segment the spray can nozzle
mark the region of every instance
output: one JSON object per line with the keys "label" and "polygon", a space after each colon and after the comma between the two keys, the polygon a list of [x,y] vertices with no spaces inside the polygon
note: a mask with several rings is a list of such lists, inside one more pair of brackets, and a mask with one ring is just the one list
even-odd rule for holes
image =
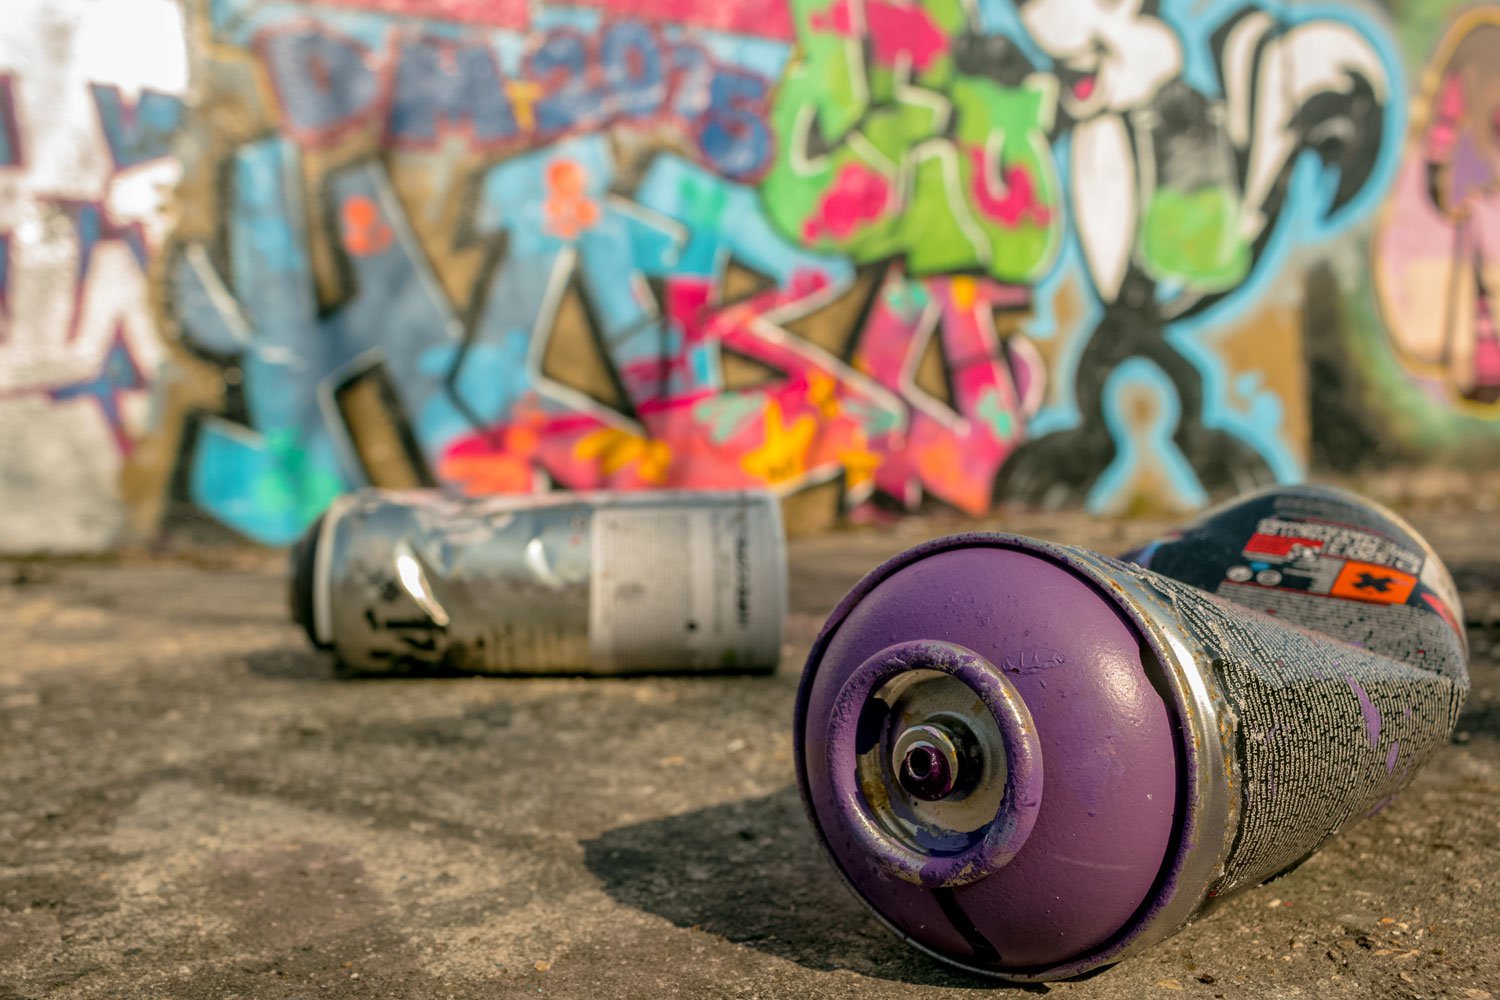
{"label": "spray can nozzle", "polygon": [[947,726],[927,724],[910,727],[897,738],[892,764],[900,785],[909,794],[922,801],[937,802],[973,787],[977,768],[964,752],[963,745],[973,741],[953,732]]}

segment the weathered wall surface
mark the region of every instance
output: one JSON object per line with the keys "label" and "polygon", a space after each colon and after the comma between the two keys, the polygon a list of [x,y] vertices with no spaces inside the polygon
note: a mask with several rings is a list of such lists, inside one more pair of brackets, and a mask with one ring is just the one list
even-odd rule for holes
{"label": "weathered wall surface", "polygon": [[[1118,512],[1142,505],[1186,509],[1228,490],[1377,458],[1492,459],[1500,449],[1500,346],[1488,296],[1499,276],[1500,8],[1412,9],[1209,0],[566,0],[326,0],[320,4],[228,0],[31,3],[7,34],[0,102],[0,181],[22,192],[2,221],[0,375],[0,547],[93,546],[204,523],[272,544],[290,540],[336,493],[356,485],[442,483],[469,491],[770,485],[825,518],[940,504],[979,514],[1005,499]],[[139,13],[129,30],[95,18],[125,8]],[[182,173],[167,203],[156,185]]]}
{"label": "weathered wall surface", "polygon": [[148,295],[147,268],[167,233],[162,207],[178,177],[169,142],[180,121],[189,68],[180,7],[169,0],[9,0],[0,29],[0,550],[104,548],[120,537],[126,518],[121,471],[148,424],[150,389],[167,352]]}
{"label": "weathered wall surface", "polygon": [[1443,31],[1414,88],[1415,115],[1397,178],[1381,217],[1375,241],[1374,276],[1380,310],[1401,364],[1419,382],[1464,411],[1494,417],[1500,413],[1500,335],[1493,296],[1500,293],[1500,6],[1460,10]]}

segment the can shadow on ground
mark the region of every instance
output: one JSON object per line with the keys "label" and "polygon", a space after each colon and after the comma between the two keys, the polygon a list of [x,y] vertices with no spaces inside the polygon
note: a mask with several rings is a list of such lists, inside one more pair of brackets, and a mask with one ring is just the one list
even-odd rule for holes
{"label": "can shadow on ground", "polygon": [[[344,664],[327,652],[309,648],[279,647],[245,653],[244,660],[249,671],[256,676],[270,679],[321,683],[326,682],[355,683],[412,680],[451,680],[489,676],[479,672],[419,663],[401,665],[384,670],[361,670]],[[565,676],[554,671],[531,674],[512,672],[514,678]]]}
{"label": "can shadow on ground", "polygon": [[1461,744],[1469,742],[1476,738],[1491,740],[1500,740],[1500,702],[1476,703],[1477,699],[1471,698],[1460,717],[1453,741]]}
{"label": "can shadow on ground", "polygon": [[[614,900],[670,921],[674,925],[721,938],[821,972],[842,969],[873,977],[919,985],[1005,988],[1005,984],[946,967],[905,944],[875,920],[844,886],[823,854],[806,819],[794,785],[778,792],[616,829],[583,843],[585,864]],[[1026,992],[1047,992],[1042,986],[1019,986]]]}
{"label": "can shadow on ground", "polygon": [[276,680],[314,682],[331,682],[338,679],[335,667],[330,659],[316,650],[289,646],[282,646],[268,649],[248,651],[242,657],[249,672],[258,677]]}

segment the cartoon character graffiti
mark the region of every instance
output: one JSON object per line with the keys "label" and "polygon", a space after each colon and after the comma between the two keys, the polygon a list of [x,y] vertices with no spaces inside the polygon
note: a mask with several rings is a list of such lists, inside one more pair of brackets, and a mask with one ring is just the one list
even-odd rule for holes
{"label": "cartoon character graffiti", "polygon": [[1409,149],[1397,177],[1394,193],[1382,216],[1374,245],[1374,271],[1378,298],[1390,337],[1402,358],[1415,373],[1440,378],[1460,402],[1494,416],[1500,411],[1500,339],[1496,316],[1500,286],[1500,7],[1475,9],[1459,18],[1443,39],[1420,84]]}
{"label": "cartoon character graffiti", "polygon": [[[1050,60],[1059,91],[1055,142],[1067,141],[1068,206],[1087,282],[1101,313],[1073,368],[1077,425],[1025,443],[1002,471],[1001,495],[1047,505],[1085,500],[1115,459],[1123,438],[1107,410],[1110,377],[1126,362],[1156,367],[1177,395],[1181,413],[1170,438],[1205,491],[1252,486],[1275,477],[1264,456],[1242,438],[1215,424],[1204,374],[1175,338],[1235,300],[1259,273],[1275,266],[1277,235],[1295,213],[1304,233],[1330,230],[1348,220],[1352,203],[1369,189],[1383,158],[1393,74],[1365,28],[1332,16],[1290,20],[1257,6],[1242,7],[1222,21],[1209,37],[1190,42],[1184,25],[1165,17],[1157,0],[1022,0],[1018,11],[1030,39]],[[1299,167],[1307,163],[1321,173],[1320,183],[1296,184]]]}

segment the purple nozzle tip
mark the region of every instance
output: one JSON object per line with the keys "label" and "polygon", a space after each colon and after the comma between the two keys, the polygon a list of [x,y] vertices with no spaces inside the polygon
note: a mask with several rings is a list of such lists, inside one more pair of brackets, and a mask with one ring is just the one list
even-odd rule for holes
{"label": "purple nozzle tip", "polygon": [[899,772],[898,779],[902,787],[910,794],[925,801],[939,801],[953,792],[956,784],[957,770],[941,750],[928,743],[923,742],[915,745],[906,753]]}

